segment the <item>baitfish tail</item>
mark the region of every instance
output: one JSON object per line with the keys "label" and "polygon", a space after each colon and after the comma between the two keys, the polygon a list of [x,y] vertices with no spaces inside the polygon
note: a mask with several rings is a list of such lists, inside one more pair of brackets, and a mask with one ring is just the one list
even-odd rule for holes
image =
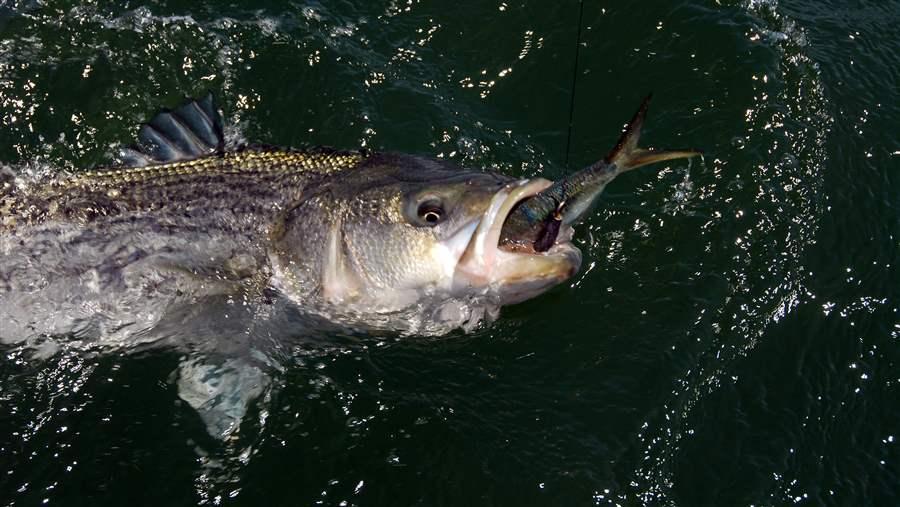
{"label": "baitfish tail", "polygon": [[684,158],[689,158],[702,154],[696,150],[676,150],[660,151],[639,147],[638,145],[643,125],[652,95],[646,97],[614,147],[604,160],[605,164],[615,166],[619,173],[654,163],[659,162]]}
{"label": "baitfish tail", "polygon": [[537,252],[545,251],[553,245],[562,225],[570,225],[583,217],[607,184],[623,172],[657,162],[694,157],[702,153],[695,150],[658,150],[643,148],[638,145],[651,96],[647,96],[612,150],[605,158],[590,166],[559,180],[538,194],[522,202],[508,217],[501,232],[501,244],[529,244]]}
{"label": "baitfish tail", "polygon": [[621,173],[658,162],[692,157],[702,154],[695,150],[657,150],[650,148],[643,148],[639,146],[642,129],[652,95],[648,95],[643,101],[640,107],[626,127],[615,146],[604,159],[555,183],[536,197],[547,195],[557,204],[556,215],[561,216],[563,224],[569,225],[582,218],[608,183]]}

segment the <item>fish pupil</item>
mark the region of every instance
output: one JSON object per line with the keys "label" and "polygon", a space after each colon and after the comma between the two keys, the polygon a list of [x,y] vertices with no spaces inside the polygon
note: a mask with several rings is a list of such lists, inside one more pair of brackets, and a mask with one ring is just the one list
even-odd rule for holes
{"label": "fish pupil", "polygon": [[430,199],[419,206],[417,213],[420,219],[426,224],[430,226],[433,226],[439,223],[442,219],[444,215],[443,210],[440,204]]}

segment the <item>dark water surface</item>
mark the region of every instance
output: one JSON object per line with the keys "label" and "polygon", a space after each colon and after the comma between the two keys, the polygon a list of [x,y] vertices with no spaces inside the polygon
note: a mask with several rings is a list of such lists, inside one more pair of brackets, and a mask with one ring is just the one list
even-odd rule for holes
{"label": "dark water surface", "polygon": [[500,321],[471,333],[432,338],[321,336],[285,350],[284,369],[233,439],[218,443],[179,396],[171,376],[181,353],[167,350],[89,355],[72,345],[41,361],[27,347],[6,348],[0,364],[0,502],[5,505],[241,504],[246,505],[670,505],[900,505],[900,257],[900,0],[697,0],[584,3],[573,134],[567,157],[567,129],[579,8],[576,1],[143,2],[5,1],[0,3],[0,160],[20,172],[77,171],[101,164],[156,109],[212,89],[235,124],[230,136],[287,146],[325,145],[423,153],[514,175],[556,177],[603,157],[646,91],[656,92],[644,137],[649,145],[703,148],[705,159],[627,173],[608,188],[595,215],[578,230],[585,268],[571,283],[528,303],[505,309]]}

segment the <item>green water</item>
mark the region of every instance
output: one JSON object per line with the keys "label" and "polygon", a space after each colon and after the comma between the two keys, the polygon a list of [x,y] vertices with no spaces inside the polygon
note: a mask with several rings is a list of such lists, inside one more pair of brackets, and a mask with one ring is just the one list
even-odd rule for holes
{"label": "green water", "polygon": [[646,92],[656,92],[644,136],[651,146],[702,148],[705,159],[627,173],[610,185],[595,214],[578,232],[585,266],[572,282],[528,303],[505,309],[500,321],[471,333],[436,338],[318,336],[288,347],[271,391],[251,408],[237,439],[218,443],[179,396],[171,376],[181,353],[176,350],[123,351],[96,356],[68,346],[41,362],[25,347],[5,347],[0,365],[0,502],[5,505],[124,505],[128,504],[345,505],[897,505],[900,501],[900,302],[900,135],[900,0],[665,1],[584,3],[571,146],[566,151],[579,7],[578,1],[157,2],[112,2],[0,1],[0,161],[23,173],[86,169],[106,162],[114,146],[133,138],[137,124],[158,108],[213,90],[233,124],[230,137],[290,146],[317,145],[412,152],[515,175],[556,177],[603,157]]}

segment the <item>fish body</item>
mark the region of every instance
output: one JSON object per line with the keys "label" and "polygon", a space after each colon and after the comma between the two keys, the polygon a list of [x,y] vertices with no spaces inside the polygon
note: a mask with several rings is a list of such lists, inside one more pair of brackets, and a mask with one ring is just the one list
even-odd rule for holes
{"label": "fish body", "polygon": [[124,152],[125,159],[136,166],[89,171],[42,182],[5,183],[0,198],[0,326],[0,339],[7,343],[35,337],[74,334],[114,345],[138,338],[149,342],[174,314],[183,321],[183,308],[202,305],[212,296],[251,298],[272,290],[307,310],[353,328],[368,327],[439,334],[460,326],[471,326],[508,304],[537,295],[575,273],[580,263],[580,251],[568,244],[547,255],[522,255],[498,249],[499,228],[515,203],[547,186],[543,180],[519,180],[412,155],[318,149],[289,151],[261,146],[225,151],[219,118],[210,98],[162,113],[141,128],[139,145]]}
{"label": "fish body", "polygon": [[573,275],[580,267],[581,252],[570,243],[573,223],[583,216],[607,183],[623,171],[657,161],[694,156],[696,151],[654,152],[636,147],[647,106],[646,100],[608,158],[554,183],[540,178],[522,180],[413,155],[325,149],[289,150],[260,146],[225,150],[221,118],[210,97],[159,114],[140,128],[138,144],[122,152],[126,167],[84,172],[39,183],[4,184],[0,199],[0,314],[2,342],[69,333],[104,337],[116,344],[138,334],[152,342],[153,330],[181,310],[217,295],[247,298],[272,289],[305,309],[354,328],[361,326],[440,334],[458,326],[469,327],[496,314],[500,307],[534,297]]}
{"label": "fish body", "polygon": [[94,349],[170,345],[187,352],[177,373],[179,396],[199,412],[211,434],[224,437],[237,428],[250,402],[268,389],[274,351],[280,350],[279,338],[311,331],[296,328],[303,323],[406,333],[441,334],[495,317],[500,307],[537,296],[576,274],[582,254],[571,242],[572,226],[617,173],[658,159],[636,149],[636,136],[626,136],[609,159],[554,183],[541,178],[518,179],[414,155],[323,149],[300,150],[253,146],[230,151],[224,144],[221,118],[209,97],[161,113],[140,128],[137,145],[122,151],[123,166],[59,176],[48,181],[29,181],[8,172],[0,172],[0,344],[26,343],[43,355],[54,353],[58,338]]}

